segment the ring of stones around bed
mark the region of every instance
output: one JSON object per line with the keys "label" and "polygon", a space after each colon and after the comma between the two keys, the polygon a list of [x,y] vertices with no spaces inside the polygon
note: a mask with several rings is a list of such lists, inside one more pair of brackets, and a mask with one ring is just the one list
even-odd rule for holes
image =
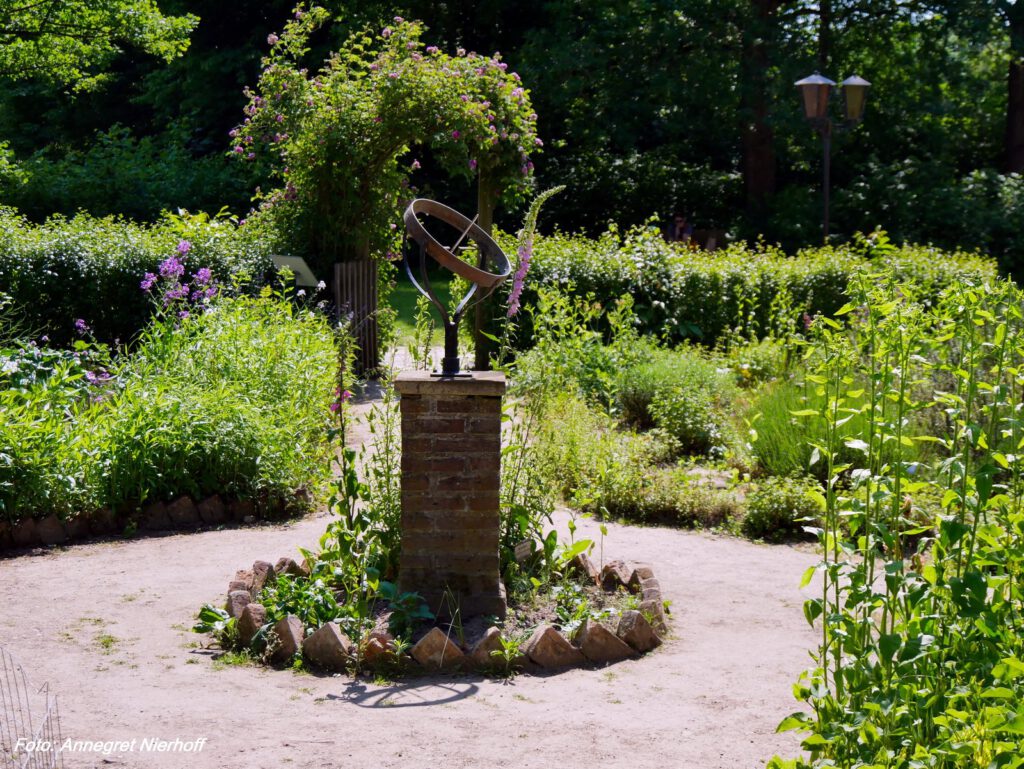
{"label": "ring of stones around bed", "polygon": [[[541,624],[520,647],[518,656],[509,662],[513,669],[524,671],[557,671],[575,667],[610,664],[644,655],[661,645],[669,627],[660,586],[650,565],[614,560],[598,570],[586,554],[580,554],[571,563],[578,573],[610,593],[622,588],[640,597],[639,609],[624,611],[615,626],[587,619],[570,638],[551,625]],[[320,669],[337,672],[352,669],[357,661],[362,668],[385,666],[413,671],[467,671],[492,672],[506,666],[500,628],[490,627],[472,648],[463,648],[439,627],[433,627],[406,654],[396,655],[395,639],[381,626],[371,632],[359,647],[333,622],[329,622],[307,635],[299,618],[290,615],[276,622],[270,630],[276,640],[270,662],[284,664],[300,650],[305,659]],[[265,622],[266,609],[252,599],[279,574],[308,575],[308,568],[290,558],[280,558],[275,565],[257,560],[250,570],[238,571],[228,587],[226,611],[237,619],[238,641],[246,647]]]}

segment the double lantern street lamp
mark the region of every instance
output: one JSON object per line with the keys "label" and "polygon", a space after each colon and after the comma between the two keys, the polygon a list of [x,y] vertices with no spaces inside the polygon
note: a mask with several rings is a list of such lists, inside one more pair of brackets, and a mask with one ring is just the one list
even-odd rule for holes
{"label": "double lantern street lamp", "polygon": [[834,124],[828,114],[829,98],[835,82],[816,73],[795,83],[802,95],[805,117],[811,125],[821,135],[823,144],[823,226],[824,240],[827,245],[829,234],[829,213],[831,138],[833,130],[839,131],[848,130],[859,124],[863,117],[869,82],[857,76],[849,77],[840,84],[843,92],[843,120]]}

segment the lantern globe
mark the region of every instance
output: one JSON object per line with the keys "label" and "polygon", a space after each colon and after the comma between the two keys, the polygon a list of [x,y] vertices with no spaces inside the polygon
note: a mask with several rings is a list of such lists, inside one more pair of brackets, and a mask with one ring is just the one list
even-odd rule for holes
{"label": "lantern globe", "polygon": [[805,116],[808,120],[819,120],[827,117],[828,101],[831,89],[836,83],[816,72],[812,75],[794,83],[800,91],[803,101]]}
{"label": "lantern globe", "polygon": [[848,78],[841,83],[844,100],[844,111],[846,120],[856,123],[862,120],[864,114],[868,90],[871,84],[867,80],[855,75]]}

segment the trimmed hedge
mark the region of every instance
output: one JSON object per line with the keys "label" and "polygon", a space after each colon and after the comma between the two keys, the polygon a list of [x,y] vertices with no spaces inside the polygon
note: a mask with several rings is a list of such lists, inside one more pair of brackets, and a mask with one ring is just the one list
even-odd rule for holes
{"label": "trimmed hedge", "polygon": [[259,279],[270,270],[269,250],[255,230],[240,227],[230,220],[205,216],[167,215],[155,224],[139,224],[113,217],[97,218],[82,213],[70,219],[56,215],[40,226],[32,223],[13,209],[0,207],[0,292],[10,295],[22,328],[37,335],[48,335],[52,343],[65,344],[75,336],[74,320],[82,318],[90,325],[94,338],[104,342],[129,342],[147,323],[153,311],[152,301],[139,285],[146,272],[157,272],[159,264],[173,254],[182,239],[192,244],[185,260],[187,269],[209,267],[216,279],[229,283],[233,275],[244,273]]}
{"label": "trimmed hedge", "polygon": [[[792,257],[768,245],[739,243],[715,252],[697,251],[667,243],[656,229],[641,226],[621,235],[614,227],[596,239],[562,234],[536,238],[527,291],[543,285],[569,288],[579,296],[593,295],[595,300],[606,304],[627,293],[634,298],[634,308],[646,332],[664,334],[671,343],[692,338],[710,346],[734,328],[744,336],[764,336],[785,315],[789,323],[804,313],[832,315],[847,301],[845,293],[850,277],[857,271],[883,265],[891,267],[896,278],[914,280],[936,296],[944,286],[964,278],[996,278],[998,271],[995,261],[977,254],[941,251],[933,247],[889,245],[882,232],[860,238],[852,245],[802,250]],[[780,291],[787,289],[791,300],[780,303]]]}

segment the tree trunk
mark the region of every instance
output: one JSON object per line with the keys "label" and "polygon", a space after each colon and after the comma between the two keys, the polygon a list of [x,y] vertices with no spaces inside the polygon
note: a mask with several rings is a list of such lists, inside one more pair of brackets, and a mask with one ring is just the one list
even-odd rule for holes
{"label": "tree trunk", "polygon": [[1024,173],[1024,57],[1010,60],[1008,78],[1008,94],[1006,136],[1006,168],[1009,173]]}
{"label": "tree trunk", "polygon": [[[495,351],[493,342],[482,333],[493,325],[494,315],[494,299],[488,299],[477,304],[474,309],[474,370],[481,371],[490,370],[490,358]],[[497,191],[485,172],[481,169],[478,182],[478,216],[477,223],[489,236],[493,233],[493,218],[497,197]]]}
{"label": "tree trunk", "polygon": [[819,5],[818,57],[818,65],[820,73],[827,76],[830,68],[831,50],[832,16],[831,0],[820,0]]}
{"label": "tree trunk", "polygon": [[742,171],[748,211],[756,215],[764,210],[769,199],[776,192],[776,161],[774,149],[774,132],[769,120],[768,68],[770,64],[769,35],[780,0],[752,0],[753,13],[743,33],[741,72],[741,121]]}

